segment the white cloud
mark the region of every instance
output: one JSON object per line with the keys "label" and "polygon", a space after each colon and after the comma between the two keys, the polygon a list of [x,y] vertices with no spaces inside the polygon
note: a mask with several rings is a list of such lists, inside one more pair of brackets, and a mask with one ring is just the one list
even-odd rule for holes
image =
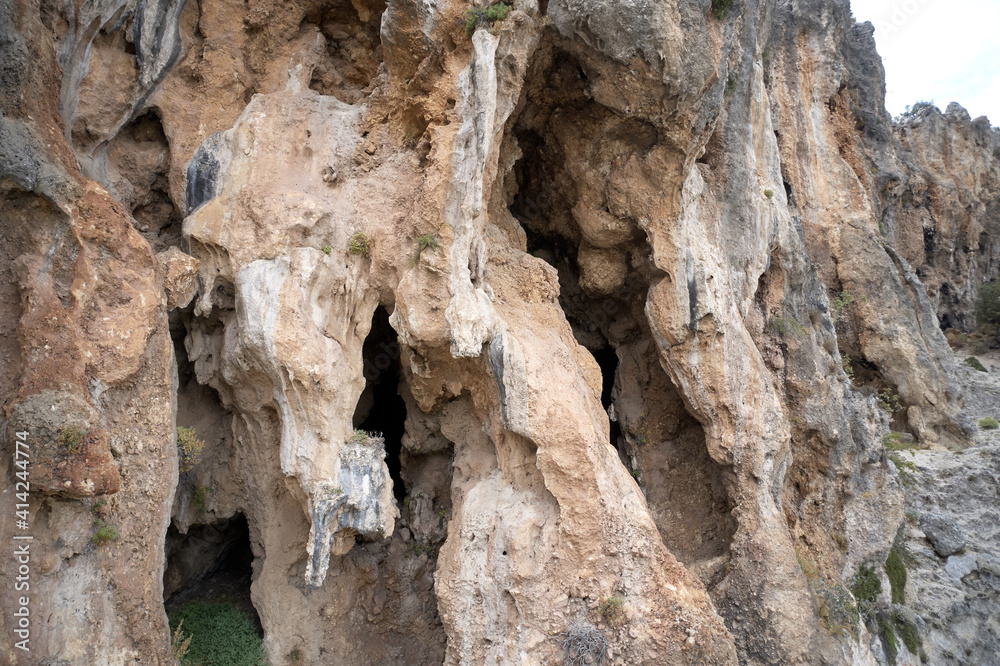
{"label": "white cloud", "polygon": [[1000,126],[1000,3],[995,0],[852,0],[852,11],[857,21],[871,21],[875,27],[875,40],[886,70],[887,88],[886,106],[893,115],[899,114],[909,105],[921,100],[933,100],[943,111],[952,100],[961,103],[973,116],[988,115],[994,126]]}

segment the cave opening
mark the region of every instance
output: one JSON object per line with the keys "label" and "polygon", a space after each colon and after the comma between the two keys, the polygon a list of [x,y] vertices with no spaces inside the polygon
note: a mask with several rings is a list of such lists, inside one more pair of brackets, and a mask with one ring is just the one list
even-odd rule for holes
{"label": "cave opening", "polygon": [[317,26],[326,41],[325,54],[313,71],[309,87],[320,94],[334,96],[341,101],[350,104],[360,103],[372,92],[383,59],[380,30],[382,15],[386,8],[385,0],[360,0],[356,2],[341,1],[337,2],[318,3],[305,15],[304,22]]}
{"label": "cave opening", "polygon": [[251,600],[250,589],[253,577],[254,556],[251,546],[248,520],[241,512],[232,517],[207,524],[191,525],[183,535],[173,523],[169,527],[166,540],[166,567],[164,571],[164,604],[168,613],[172,613],[191,603],[231,603],[252,620],[261,636],[263,631],[259,616]]}
{"label": "cave opening", "polygon": [[108,173],[112,193],[128,207],[136,228],[149,243],[155,253],[181,245],[183,218],[170,196],[169,175],[171,162],[169,144],[157,109],[151,108],[128,123],[110,142],[107,153]]}
{"label": "cave opening", "polygon": [[399,392],[400,372],[400,347],[396,333],[389,322],[388,312],[380,304],[373,315],[371,330],[363,345],[363,364],[366,386],[358,402],[353,419],[354,427],[368,432],[379,433],[384,437],[387,466],[393,482],[393,492],[397,502],[403,502],[407,494],[402,475],[401,453],[406,417],[406,404]]}

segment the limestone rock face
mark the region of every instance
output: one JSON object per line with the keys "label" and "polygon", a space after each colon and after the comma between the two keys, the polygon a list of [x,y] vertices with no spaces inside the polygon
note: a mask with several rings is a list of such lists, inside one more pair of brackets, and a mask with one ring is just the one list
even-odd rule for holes
{"label": "limestone rock face", "polygon": [[[526,0],[500,19],[469,20],[464,3],[361,0],[210,2],[104,0],[79,6],[27,0],[0,10],[0,253],[0,351],[6,448],[30,433],[35,631],[31,659],[16,650],[6,624],[0,649],[10,663],[173,664],[166,610],[223,590],[258,620],[271,664],[544,664],[581,656],[591,664],[877,664],[899,655],[949,664],[966,638],[943,640],[952,622],[985,633],[995,601],[945,610],[942,599],[959,585],[989,585],[988,537],[966,529],[965,553],[925,515],[923,532],[904,522],[905,443],[944,453],[971,445],[975,434],[943,327],[971,331],[978,288],[997,276],[1000,133],[956,106],[893,121],[884,110],[884,76],[868,24],[854,24],[846,0],[734,3],[723,13],[704,0]],[[901,539],[925,539],[903,604],[888,589],[860,609],[851,591],[860,570],[881,573]],[[885,627],[917,627],[936,647],[906,652]],[[22,531],[5,507],[0,522],[5,539]],[[1,464],[12,480],[19,469],[8,455]],[[91,538],[111,524],[117,539]],[[918,458],[921,479],[937,473]]]}

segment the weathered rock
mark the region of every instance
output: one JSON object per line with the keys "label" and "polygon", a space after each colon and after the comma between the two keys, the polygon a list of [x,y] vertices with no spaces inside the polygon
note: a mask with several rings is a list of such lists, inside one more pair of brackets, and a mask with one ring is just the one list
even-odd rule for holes
{"label": "weathered rock", "polygon": [[920,526],[938,555],[944,559],[964,549],[965,545],[965,538],[955,523],[947,517],[937,513],[925,513],[920,516]]}

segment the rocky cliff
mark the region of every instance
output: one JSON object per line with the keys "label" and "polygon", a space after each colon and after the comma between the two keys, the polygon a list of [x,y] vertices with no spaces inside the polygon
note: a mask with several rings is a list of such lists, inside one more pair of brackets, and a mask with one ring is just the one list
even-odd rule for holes
{"label": "rocky cliff", "polygon": [[[519,0],[509,7],[404,0],[94,1],[13,0],[0,7],[0,372],[4,378],[3,538],[30,537],[30,653],[17,646],[21,603],[12,589],[0,598],[3,660],[18,664],[176,664],[166,610],[193,598],[234,597],[255,620],[270,664],[793,664],[955,663],[989,651],[996,563],[980,556],[984,604],[971,611],[941,611],[940,598],[964,579],[939,575],[915,523],[904,521],[903,481],[918,486],[909,503],[931,502],[940,465],[921,458],[917,481],[899,450],[912,444],[940,457],[973,445],[975,432],[944,329],[971,333],[978,289],[997,276],[1000,239],[1000,131],[955,105],[893,121],[884,109],[884,74],[869,24],[855,24],[846,0]],[[903,602],[889,573],[900,558],[914,572]],[[18,472],[29,471],[30,493],[17,497]],[[0,569],[13,582],[20,564],[7,556]]]}

